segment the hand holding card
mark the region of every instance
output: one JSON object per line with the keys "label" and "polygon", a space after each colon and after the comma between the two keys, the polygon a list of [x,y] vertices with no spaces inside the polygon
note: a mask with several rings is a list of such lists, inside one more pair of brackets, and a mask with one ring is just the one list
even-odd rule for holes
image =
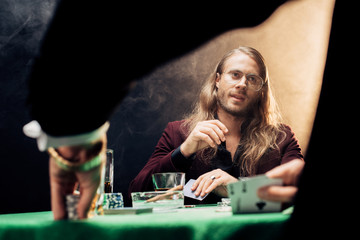
{"label": "hand holding card", "polygon": [[195,193],[195,189],[193,192],[191,189],[192,186],[196,180],[192,179],[190,179],[185,185],[183,190],[184,194],[184,196],[199,200],[200,201],[201,201],[209,194],[207,194],[202,197],[200,196],[202,195],[196,196]]}
{"label": "hand holding card", "polygon": [[271,185],[275,185],[279,186],[282,185],[282,179],[271,179],[264,175],[258,175],[258,176],[240,179],[240,181],[228,185],[228,194],[231,199],[231,203],[232,209],[234,214],[239,213],[246,213],[269,212],[276,212],[281,210],[281,202],[276,202],[264,201],[257,196],[257,189],[261,187]]}

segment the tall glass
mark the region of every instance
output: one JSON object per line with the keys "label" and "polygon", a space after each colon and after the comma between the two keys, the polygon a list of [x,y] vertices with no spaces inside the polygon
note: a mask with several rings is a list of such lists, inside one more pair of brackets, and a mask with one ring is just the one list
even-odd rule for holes
{"label": "tall glass", "polygon": [[113,150],[111,149],[107,149],[105,155],[106,153],[106,161],[101,171],[101,180],[100,185],[97,190],[97,193],[93,201],[92,206],[91,206],[89,215],[90,217],[96,215],[103,215],[103,210],[104,200],[106,200],[105,195],[107,193],[112,193],[113,191],[113,181],[114,163]]}
{"label": "tall glass", "polygon": [[106,163],[105,168],[104,187],[104,193],[113,193],[113,181],[114,165],[114,161],[113,150],[111,149],[107,149],[106,154]]}

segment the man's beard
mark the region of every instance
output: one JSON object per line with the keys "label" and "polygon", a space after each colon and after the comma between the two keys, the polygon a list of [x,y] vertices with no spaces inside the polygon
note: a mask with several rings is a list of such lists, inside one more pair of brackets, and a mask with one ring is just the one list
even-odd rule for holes
{"label": "man's beard", "polygon": [[218,101],[218,106],[224,110],[224,111],[233,116],[239,118],[247,118],[253,115],[255,104],[256,101],[250,101],[246,107],[245,108],[241,108],[231,107],[227,104],[224,96],[226,94],[222,94],[222,96],[220,96],[218,95],[217,103]]}

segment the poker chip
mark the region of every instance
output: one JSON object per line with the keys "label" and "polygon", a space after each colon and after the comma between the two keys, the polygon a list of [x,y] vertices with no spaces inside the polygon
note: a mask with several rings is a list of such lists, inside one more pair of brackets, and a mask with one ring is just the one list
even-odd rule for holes
{"label": "poker chip", "polygon": [[80,218],[78,216],[77,209],[78,203],[80,199],[80,195],[76,194],[78,195],[72,194],[68,194],[70,195],[66,195],[66,206],[67,218],[72,220],[76,220]]}
{"label": "poker chip", "polygon": [[104,193],[104,196],[103,209],[107,209],[122,208],[124,207],[124,203],[122,193]]}

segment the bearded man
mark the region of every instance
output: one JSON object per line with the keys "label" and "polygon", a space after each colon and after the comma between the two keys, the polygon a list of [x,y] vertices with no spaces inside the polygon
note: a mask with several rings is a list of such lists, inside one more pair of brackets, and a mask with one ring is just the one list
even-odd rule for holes
{"label": "bearded man", "polygon": [[129,192],[148,191],[153,190],[152,179],[152,174],[160,172],[186,172],[186,182],[190,179],[197,179],[192,187],[195,196],[209,194],[202,202],[185,197],[185,204],[203,204],[216,203],[223,197],[227,197],[226,184],[238,181],[238,178],[263,174],[276,167],[294,160],[303,161],[303,156],[297,139],[289,126],[282,123],[280,114],[275,100],[271,92],[268,70],[263,57],[256,49],[249,47],[240,47],[230,51],[219,61],[214,72],[209,76],[202,89],[197,103],[192,113],[183,120],[168,123],[150,159],[134,180],[130,184]]}

